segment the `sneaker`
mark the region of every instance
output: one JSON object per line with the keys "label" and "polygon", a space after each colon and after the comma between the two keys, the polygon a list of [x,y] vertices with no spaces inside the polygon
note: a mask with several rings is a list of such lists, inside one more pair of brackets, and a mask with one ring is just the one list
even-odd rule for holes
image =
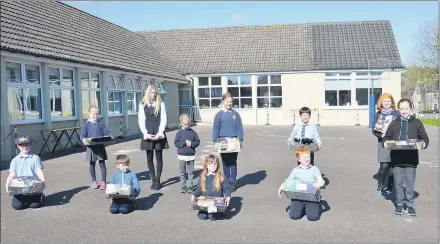
{"label": "sneaker", "polygon": [[100,187],[96,181],[94,181],[93,183],[92,181],[91,188],[94,189],[99,189],[99,187]]}
{"label": "sneaker", "polygon": [[187,190],[188,195],[189,194],[193,194],[194,192],[194,188],[192,187],[188,187]]}
{"label": "sneaker", "polygon": [[381,191],[382,195],[387,195],[392,193],[391,189],[387,187],[383,188]]}
{"label": "sneaker", "polygon": [[416,216],[417,215],[415,209],[411,207],[408,207],[406,211],[407,211],[408,216]]}
{"label": "sneaker", "polygon": [[106,188],[106,182],[102,181],[104,182],[101,182],[101,184],[99,188],[101,190],[105,190]]}
{"label": "sneaker", "polygon": [[180,193],[186,193],[187,191],[187,190],[186,186],[181,186],[180,191]]}
{"label": "sneaker", "polygon": [[403,213],[403,207],[399,206],[398,205],[395,209],[394,214],[397,215],[402,215]]}
{"label": "sneaker", "polygon": [[235,183],[230,183],[230,187],[229,185],[230,191],[231,193],[235,192],[237,188],[237,184]]}

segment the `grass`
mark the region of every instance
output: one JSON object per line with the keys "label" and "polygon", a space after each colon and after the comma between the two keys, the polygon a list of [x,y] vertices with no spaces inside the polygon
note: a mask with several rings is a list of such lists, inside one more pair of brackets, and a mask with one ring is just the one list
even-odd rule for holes
{"label": "grass", "polygon": [[420,121],[421,119],[422,123],[426,125],[439,126],[440,120],[440,119],[435,119],[421,118]]}

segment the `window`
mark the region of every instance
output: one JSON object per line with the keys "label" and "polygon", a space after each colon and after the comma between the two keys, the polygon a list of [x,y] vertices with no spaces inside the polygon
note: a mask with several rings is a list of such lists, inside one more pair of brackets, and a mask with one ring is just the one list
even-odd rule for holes
{"label": "window", "polygon": [[350,73],[326,73],[325,82],[325,102],[326,106],[351,106],[351,78]]}
{"label": "window", "polygon": [[234,108],[252,108],[252,90],[251,75],[243,75],[241,76],[229,76],[228,79],[228,91],[233,97],[234,98],[233,103]]}
{"label": "window", "polygon": [[138,106],[141,101],[142,88],[141,87],[141,82],[140,78],[137,78],[129,77],[127,81],[126,80],[127,95],[127,99],[128,113],[134,113],[138,112]]}
{"label": "window", "polygon": [[[382,92],[382,87],[381,80],[377,79],[382,75],[375,72],[371,72],[369,77],[369,72],[367,73],[356,73],[356,99],[359,106],[367,106],[369,103],[369,95],[373,93],[376,95],[376,104]],[[373,78],[375,79],[369,79],[370,78],[368,77]]]}
{"label": "window", "polygon": [[121,115],[123,113],[122,106],[122,93],[125,89],[123,81],[121,76],[106,75],[106,82],[108,90],[107,94],[108,100],[108,112],[110,115],[115,114]]}
{"label": "window", "polygon": [[433,99],[434,99],[438,100],[439,94],[438,93],[434,93],[433,95]]}
{"label": "window", "polygon": [[12,62],[6,62],[6,80],[8,88],[8,105],[9,119],[10,121],[31,120],[35,120],[42,119],[41,93],[40,70],[40,66],[28,64]]}
{"label": "window", "polygon": [[264,75],[262,76],[257,76],[257,98],[258,108],[278,108],[282,107],[282,92],[281,79],[281,75]]}
{"label": "window", "polygon": [[221,77],[199,77],[199,89],[198,87],[199,95],[199,107],[202,109],[217,108],[221,106],[222,100],[221,102],[222,92]]}
{"label": "window", "polygon": [[[82,112],[84,117],[88,117],[88,112],[89,106],[94,105],[98,107],[99,108],[101,108],[100,104],[101,104],[100,88],[101,86],[100,81],[100,77],[99,73],[87,72],[81,72],[80,74],[80,78],[82,90],[82,108],[83,112]],[[100,114],[102,115],[101,111],[100,109]]]}
{"label": "window", "polygon": [[[50,97],[50,102],[51,114],[52,118],[62,118],[75,117],[75,104],[74,87],[73,70],[54,68],[49,67],[48,70],[49,75]],[[62,77],[62,79],[59,78]]]}
{"label": "window", "polygon": [[161,97],[161,100],[166,104],[167,87],[165,82],[159,82],[157,86],[158,92],[158,93]]}

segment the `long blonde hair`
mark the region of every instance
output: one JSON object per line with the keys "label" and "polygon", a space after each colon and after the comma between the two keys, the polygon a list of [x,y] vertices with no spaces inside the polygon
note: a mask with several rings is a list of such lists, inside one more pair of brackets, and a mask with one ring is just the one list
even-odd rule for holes
{"label": "long blonde hair", "polygon": [[221,185],[222,184],[224,180],[224,176],[219,164],[219,159],[214,155],[209,155],[209,156],[205,158],[204,168],[202,173],[201,176],[201,182],[200,184],[202,192],[206,191],[206,180],[208,172],[208,163],[215,163],[217,164],[217,168],[215,174],[215,178],[213,182],[213,187],[218,191],[222,188]]}
{"label": "long blonde hair", "polygon": [[150,100],[149,95],[151,91],[152,90],[154,89],[155,90],[157,94],[156,99],[155,114],[157,117],[160,111],[161,105],[161,99],[157,89],[156,86],[152,85],[149,85],[146,90],[144,96],[142,100],[142,103],[144,107],[148,105],[146,104],[150,102]]}

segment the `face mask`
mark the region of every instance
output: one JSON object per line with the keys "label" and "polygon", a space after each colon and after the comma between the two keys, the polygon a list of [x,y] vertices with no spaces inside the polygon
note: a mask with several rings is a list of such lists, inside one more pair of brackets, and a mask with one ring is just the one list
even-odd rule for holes
{"label": "face mask", "polygon": [[157,95],[154,93],[150,93],[149,96],[150,100],[155,100]]}

